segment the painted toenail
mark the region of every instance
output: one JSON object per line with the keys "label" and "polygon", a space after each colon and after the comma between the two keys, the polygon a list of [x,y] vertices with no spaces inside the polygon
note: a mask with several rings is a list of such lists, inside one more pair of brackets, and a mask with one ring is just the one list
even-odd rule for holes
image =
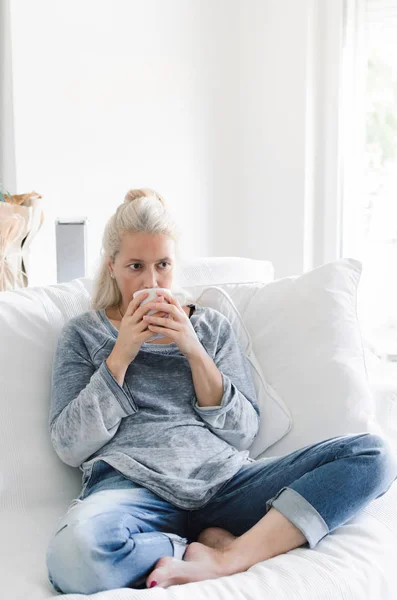
{"label": "painted toenail", "polygon": [[157,582],[156,581],[152,581],[151,585],[150,583],[150,588],[151,588],[157,585]]}

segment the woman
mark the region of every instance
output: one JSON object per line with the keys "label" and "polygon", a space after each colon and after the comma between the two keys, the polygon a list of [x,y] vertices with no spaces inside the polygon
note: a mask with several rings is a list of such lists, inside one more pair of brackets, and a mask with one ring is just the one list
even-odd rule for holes
{"label": "woman", "polygon": [[93,295],[92,310],[68,321],[59,337],[53,368],[50,434],[54,449],[64,462],[83,471],[83,489],[59,522],[47,552],[49,580],[58,592],[88,594],[121,587],[163,587],[241,572],[258,562],[306,544],[313,549],[323,537],[353,517],[372,500],[384,494],[397,476],[397,464],[383,438],[367,433],[331,438],[280,457],[251,460],[248,450],[259,429],[259,410],[249,365],[225,316],[210,307],[180,304],[174,293],[158,292],[158,302],[141,303],[147,294],[132,295],[139,290],[153,288],[173,289],[173,279],[177,264],[177,231],[162,198],[151,189],[131,190],[106,225],[103,240],[103,256]]}

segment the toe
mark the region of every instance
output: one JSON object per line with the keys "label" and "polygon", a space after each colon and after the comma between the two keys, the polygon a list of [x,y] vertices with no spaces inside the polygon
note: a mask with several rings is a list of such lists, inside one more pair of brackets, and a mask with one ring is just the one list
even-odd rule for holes
{"label": "toe", "polygon": [[165,583],[166,583],[169,576],[169,572],[170,564],[174,559],[171,557],[165,556],[158,560],[154,569],[147,578],[146,583],[146,588],[154,587],[153,582],[155,582],[156,586],[165,587]]}

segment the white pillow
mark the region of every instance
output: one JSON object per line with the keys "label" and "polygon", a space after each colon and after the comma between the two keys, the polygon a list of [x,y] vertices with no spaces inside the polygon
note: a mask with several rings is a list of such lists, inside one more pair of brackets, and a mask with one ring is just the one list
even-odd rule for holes
{"label": "white pillow", "polygon": [[48,420],[51,389],[51,375],[53,355],[59,333],[65,322],[75,315],[88,310],[90,298],[82,283],[76,279],[71,282],[54,286],[31,288],[0,293],[0,396],[1,400],[0,419],[1,450],[0,455],[0,492],[2,511],[20,509],[24,514],[33,509],[38,535],[47,530],[44,521],[53,522],[58,507],[68,505],[71,497],[76,497],[81,489],[81,471],[62,462],[53,449],[48,431]]}
{"label": "white pillow", "polygon": [[332,437],[368,431],[381,434],[381,428],[375,423],[375,410],[367,375],[361,333],[356,310],[357,289],[361,273],[361,263],[356,260],[346,258],[325,264],[300,276],[283,278],[256,288],[244,310],[242,317],[252,339],[253,349],[267,382],[273,387],[291,411],[293,424],[291,431],[273,446],[264,452],[261,456],[281,456],[300,448]]}
{"label": "white pillow", "polygon": [[253,352],[251,338],[246,328],[239,312],[229,294],[218,286],[208,286],[196,301],[201,305],[216,309],[228,318],[243,352],[250,364],[252,376],[258,398],[258,403],[260,411],[260,424],[258,433],[249,450],[251,458],[255,458],[262,452],[286,435],[292,426],[292,419],[289,411],[274,389],[265,381],[259,364]]}

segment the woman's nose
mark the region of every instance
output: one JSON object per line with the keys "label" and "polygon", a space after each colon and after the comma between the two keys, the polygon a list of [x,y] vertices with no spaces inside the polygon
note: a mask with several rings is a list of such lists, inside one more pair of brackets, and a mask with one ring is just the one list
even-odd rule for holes
{"label": "woman's nose", "polygon": [[142,287],[150,288],[157,287],[157,281],[156,274],[154,273],[152,274],[147,274],[147,276],[145,277],[144,286]]}

